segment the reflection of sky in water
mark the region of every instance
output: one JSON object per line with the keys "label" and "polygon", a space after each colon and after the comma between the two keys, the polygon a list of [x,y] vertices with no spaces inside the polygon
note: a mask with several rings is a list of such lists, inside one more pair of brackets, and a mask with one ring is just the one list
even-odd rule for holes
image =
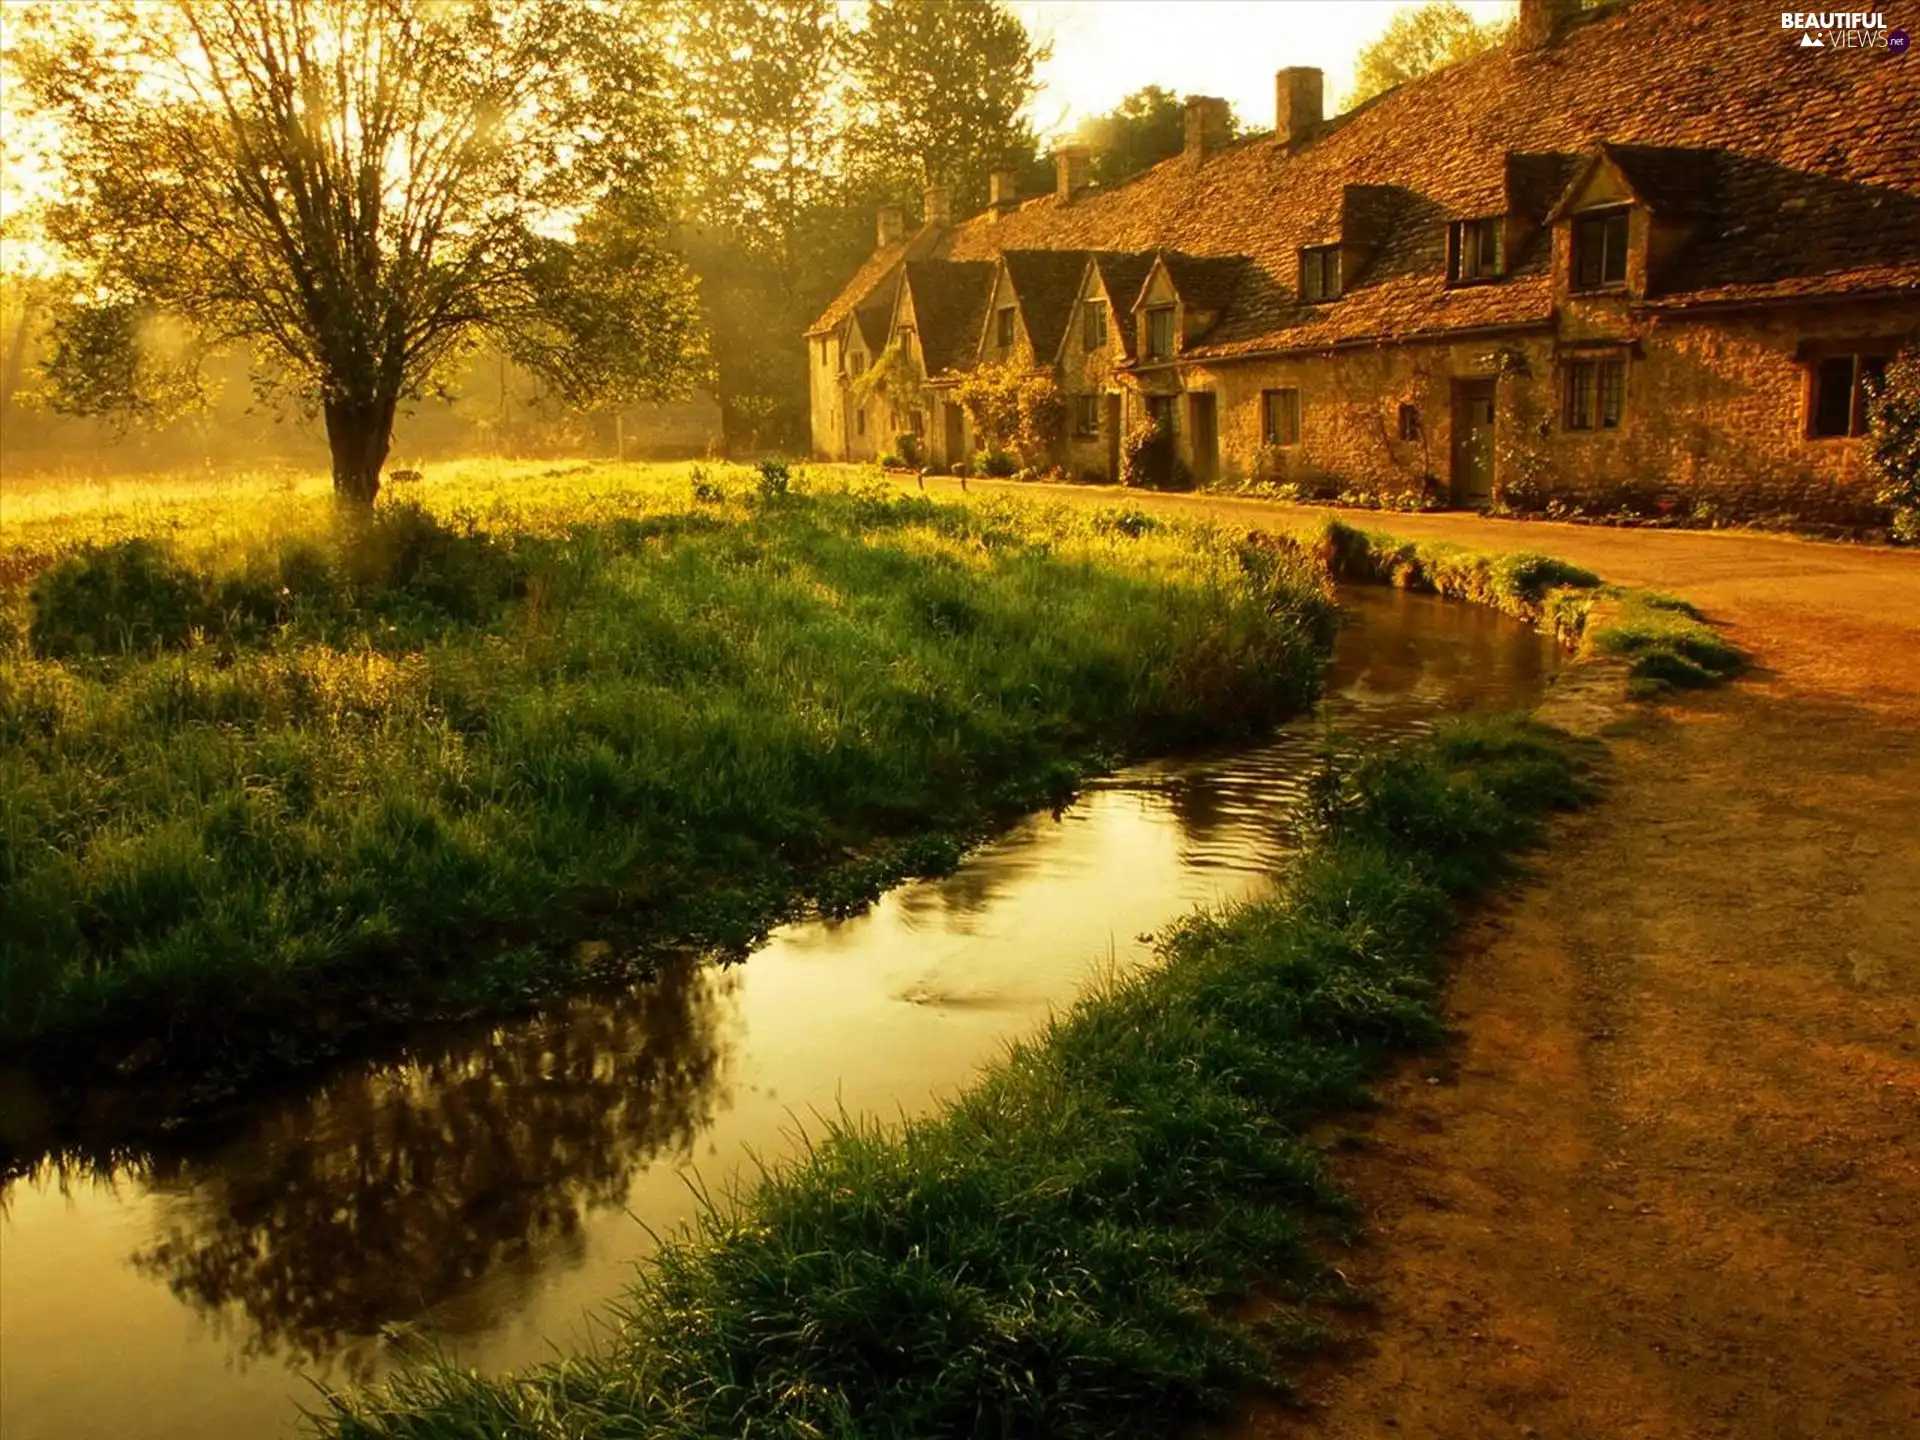
{"label": "reflection of sky in water", "polygon": [[[1150,952],[1141,936],[1191,908],[1255,893],[1293,840],[1286,814],[1322,742],[1322,722],[1311,719],[1239,753],[1148,764],[1100,782],[1060,817],[1032,816],[949,877],[902,886],[860,917],[784,927],[747,964],[723,970],[679,967],[621,1001],[570,1004],[540,1019],[433,1036],[399,1063],[351,1069],[304,1097],[267,1106],[240,1140],[211,1155],[149,1158],[105,1178],[14,1185],[0,1227],[0,1421],[9,1440],[274,1435],[313,1397],[297,1370],[338,1380],[377,1375],[387,1362],[382,1327],[407,1326],[436,1336],[487,1370],[531,1363],[585,1338],[584,1313],[619,1293],[631,1263],[652,1248],[646,1227],[669,1229],[694,1214],[697,1184],[722,1192],[751,1156],[789,1152],[795,1127],[837,1107],[889,1116],[922,1113],[1109,965],[1138,965]],[[1389,591],[1352,596],[1321,714],[1360,741],[1426,728],[1443,711],[1521,705],[1537,694],[1553,661],[1548,643],[1500,617]]]}

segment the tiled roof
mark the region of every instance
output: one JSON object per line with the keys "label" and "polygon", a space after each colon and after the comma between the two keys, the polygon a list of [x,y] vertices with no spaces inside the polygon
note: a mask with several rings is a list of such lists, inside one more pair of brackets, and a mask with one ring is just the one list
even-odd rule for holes
{"label": "tiled roof", "polygon": [[1177,294],[1185,305],[1201,311],[1221,311],[1234,297],[1247,262],[1244,256],[1198,256],[1168,251],[1160,257]]}
{"label": "tiled roof", "polygon": [[1113,325],[1121,341],[1126,358],[1130,361],[1136,357],[1137,337],[1134,325],[1128,322],[1125,312],[1137,299],[1155,258],[1151,251],[1136,252],[1098,251],[1091,254],[1091,262],[1098,270],[1102,285],[1114,310]]}
{"label": "tiled roof", "polygon": [[990,298],[995,265],[989,261],[907,260],[904,282],[911,295],[925,371],[930,376],[970,363],[975,355]]}
{"label": "tiled roof", "polygon": [[[1603,142],[1648,204],[1702,208],[1687,245],[1662,276],[1661,308],[1717,298],[1863,293],[1920,284],[1920,137],[1914,120],[1919,61],[1878,50],[1802,49],[1755,0],[1635,0],[1583,16],[1544,49],[1501,48],[1403,86],[1327,123],[1309,143],[1294,149],[1266,135],[1228,145],[1196,167],[1179,156],[1111,189],[1035,198],[996,218],[976,217],[939,234],[935,253],[947,259],[988,260],[1007,250],[1177,251],[1190,256],[1247,257],[1232,304],[1192,354],[1223,354],[1362,341],[1372,337],[1545,321],[1552,314],[1545,233],[1510,259],[1510,279],[1456,290],[1445,286],[1446,220],[1508,211],[1542,218]],[[1339,301],[1305,306],[1295,296],[1298,248],[1330,241],[1355,217],[1348,186],[1393,192],[1385,231]]]}
{"label": "tiled roof", "polygon": [[1090,255],[1083,250],[1006,250],[1002,255],[1035,354],[1048,362],[1055,356],[1067,326]]}

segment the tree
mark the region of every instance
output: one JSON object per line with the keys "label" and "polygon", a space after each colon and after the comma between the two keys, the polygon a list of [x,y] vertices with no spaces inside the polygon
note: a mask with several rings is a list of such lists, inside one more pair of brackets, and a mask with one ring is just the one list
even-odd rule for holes
{"label": "tree", "polygon": [[1355,66],[1354,85],[1345,105],[1350,108],[1398,85],[1492,49],[1505,39],[1510,26],[1505,22],[1476,23],[1468,12],[1453,0],[1438,0],[1397,14],[1380,37],[1361,51]]}
{"label": "tree", "polygon": [[854,36],[858,95],[868,115],[860,159],[899,181],[911,177],[952,186],[956,214],[967,214],[985,207],[991,171],[1031,160],[1038,146],[1022,112],[1036,89],[1035,70],[1050,52],[1032,41],[1018,17],[995,0],[870,0],[864,29]]}
{"label": "tree", "polygon": [[[492,338],[580,405],[680,394],[703,365],[697,309],[685,268],[663,248],[656,188],[672,161],[672,122],[658,91],[655,57],[629,4],[580,0],[204,0],[103,0],[84,11],[45,11],[17,60],[34,104],[57,122],[64,188],[48,231],[83,275],[90,304],[65,316],[73,381],[140,375],[108,342],[138,337],[127,317],[150,314],[183,322],[208,344],[253,343],[324,417],[337,496],[362,506],[375,499],[397,409],[480,338]],[[66,399],[90,405],[115,388],[80,385]]]}
{"label": "tree", "polygon": [[1920,350],[1907,350],[1896,356],[1880,378],[1870,383],[1866,448],[1868,464],[1878,482],[1876,500],[1890,512],[1894,537],[1909,543],[1920,543]]}
{"label": "tree", "polygon": [[[1125,97],[1111,112],[1084,120],[1076,131],[1076,140],[1094,150],[1091,165],[1093,178],[1102,185],[1112,184],[1182,152],[1185,144],[1185,102],[1173,92],[1152,84]],[[1238,119],[1229,115],[1229,135],[1239,134]]]}

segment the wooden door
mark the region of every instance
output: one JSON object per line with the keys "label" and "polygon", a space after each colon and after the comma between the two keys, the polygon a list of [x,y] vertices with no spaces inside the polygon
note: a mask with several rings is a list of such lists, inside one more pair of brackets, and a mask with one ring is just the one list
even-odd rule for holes
{"label": "wooden door", "polygon": [[1469,508],[1483,507],[1491,503],[1494,474],[1494,437],[1495,383],[1492,379],[1456,380],[1453,386],[1452,425],[1452,466],[1451,479],[1454,504]]}
{"label": "wooden door", "polygon": [[1106,440],[1108,483],[1117,485],[1122,482],[1121,435],[1122,421],[1122,396],[1118,393],[1109,393],[1104,398],[1104,428]]}
{"label": "wooden door", "polygon": [[1195,392],[1189,395],[1192,466],[1195,483],[1205,485],[1212,483],[1217,474],[1218,450],[1216,396],[1211,392]]}

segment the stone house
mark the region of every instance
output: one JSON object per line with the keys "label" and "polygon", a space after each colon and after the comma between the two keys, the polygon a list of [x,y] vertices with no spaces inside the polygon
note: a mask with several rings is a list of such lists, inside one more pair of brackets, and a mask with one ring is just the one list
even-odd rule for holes
{"label": "stone house", "polygon": [[[1884,28],[1828,34],[1819,47],[1751,0],[1522,0],[1513,40],[1496,51],[1400,87],[1341,116],[1324,116],[1318,69],[1278,71],[1273,132],[1228,143],[1224,101],[1189,100],[1185,152],[1113,187],[1090,187],[1084,153],[1060,152],[1054,193],[1023,199],[997,174],[985,213],[954,223],[943,186],[928,187],[923,224],[909,232],[898,209],[882,213],[876,249],[809,332],[815,452],[827,458],[868,458],[914,427],[936,465],[972,457],[976,441],[951,389],[969,367],[1004,362],[1050,370],[1068,402],[1056,460],[1076,476],[1118,478],[1121,434],[1148,420],[1167,426],[1197,479],[1289,481],[1309,492],[1427,493],[1463,505],[1547,503],[1855,523],[1875,516],[1859,443],[1864,387],[1894,353],[1920,339],[1920,61],[1889,50]],[[862,398],[856,376],[890,345],[917,384]]]}

